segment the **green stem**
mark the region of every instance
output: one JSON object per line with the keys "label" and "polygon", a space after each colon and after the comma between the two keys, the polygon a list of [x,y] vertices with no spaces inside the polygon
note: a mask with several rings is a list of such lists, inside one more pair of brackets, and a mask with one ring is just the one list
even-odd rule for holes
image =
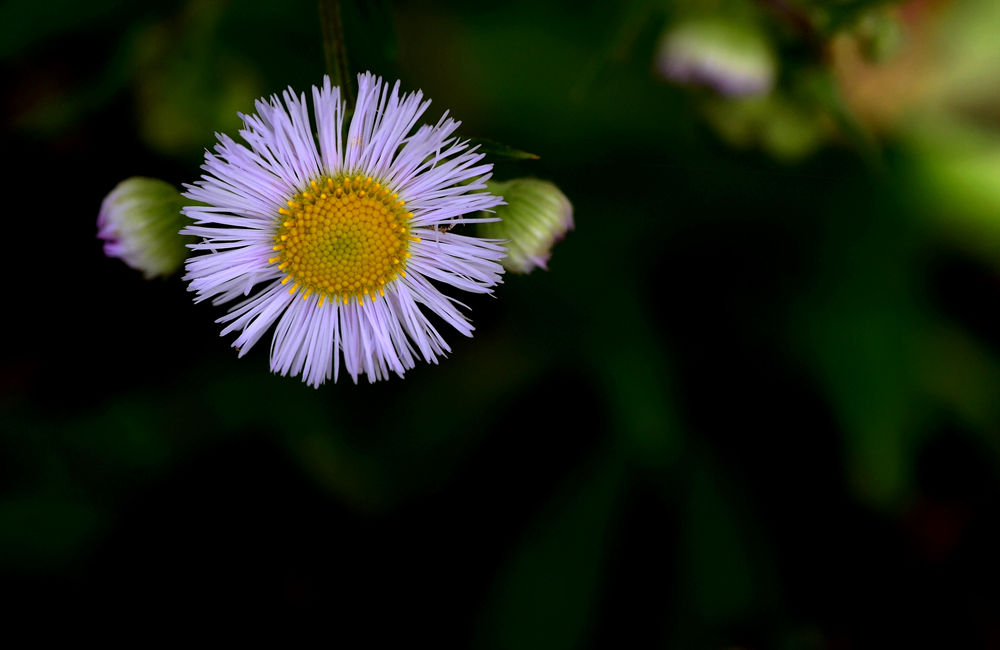
{"label": "green stem", "polygon": [[324,53],[327,71],[331,78],[333,84],[341,88],[342,98],[346,100],[349,106],[353,106],[354,100],[353,81],[350,75],[348,66],[341,14],[341,4],[339,0],[319,0],[318,5],[320,23],[322,32]]}

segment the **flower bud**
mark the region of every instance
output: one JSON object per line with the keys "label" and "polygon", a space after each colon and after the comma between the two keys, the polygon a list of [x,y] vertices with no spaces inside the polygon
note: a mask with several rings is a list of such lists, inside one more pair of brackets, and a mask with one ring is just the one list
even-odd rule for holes
{"label": "flower bud", "polygon": [[528,273],[537,267],[546,268],[553,246],[574,226],[572,205],[564,194],[553,183],[534,178],[520,178],[503,182],[491,181],[487,183],[490,192],[503,197],[506,203],[497,207],[494,214],[501,220],[479,224],[479,234],[483,237],[506,240],[508,254],[502,263],[507,270],[519,273]]}
{"label": "flower bud", "polygon": [[107,256],[121,259],[129,266],[142,272],[147,279],[159,276],[167,277],[178,270],[187,255],[186,238],[179,234],[180,229],[189,222],[180,214],[185,201],[177,190],[166,182],[154,178],[132,177],[121,182],[108,194],[102,203],[97,221],[98,237],[104,241],[104,251]]}
{"label": "flower bud", "polygon": [[776,61],[769,42],[753,23],[717,17],[707,17],[687,20],[669,28],[663,35],[658,48],[656,63],[661,75],[668,80],[684,85],[706,86],[727,97],[741,97],[764,94],[770,91],[774,84],[776,73]]}

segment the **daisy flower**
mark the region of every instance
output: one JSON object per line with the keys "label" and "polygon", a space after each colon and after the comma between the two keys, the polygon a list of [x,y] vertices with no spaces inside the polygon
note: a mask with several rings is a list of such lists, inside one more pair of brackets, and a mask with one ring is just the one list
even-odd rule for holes
{"label": "daisy flower", "polygon": [[233,344],[241,357],[274,326],[270,349],[270,370],[281,375],[299,376],[313,387],[339,375],[341,364],[355,382],[364,374],[372,382],[413,368],[418,357],[431,362],[451,350],[439,330],[443,323],[470,337],[473,329],[460,303],[441,288],[488,294],[501,280],[504,249],[498,241],[450,232],[452,225],[496,219],[463,215],[497,207],[503,200],[485,190],[493,168],[473,146],[453,135],[460,123],[445,115],[432,126],[416,124],[429,105],[420,92],[403,94],[369,73],[358,76],[358,98],[352,114],[329,78],[312,90],[312,121],[306,96],[291,90],[256,102],[254,115],[241,115],[243,145],[220,133],[214,152],[206,152],[201,181],[185,186],[185,196],[202,204],[184,208],[184,214],[195,222],[181,232],[201,238],[187,262],[185,278],[197,302],[210,298],[215,305],[238,300],[220,320],[223,335],[239,332]]}

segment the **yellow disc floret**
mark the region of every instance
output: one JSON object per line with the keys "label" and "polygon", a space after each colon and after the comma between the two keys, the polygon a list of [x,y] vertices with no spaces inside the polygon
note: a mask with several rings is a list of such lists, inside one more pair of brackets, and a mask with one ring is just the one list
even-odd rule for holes
{"label": "yellow disc floret", "polygon": [[374,302],[377,295],[385,295],[384,286],[399,276],[404,276],[409,243],[420,239],[410,235],[410,221],[413,217],[396,194],[372,178],[358,176],[324,177],[310,182],[311,188],[296,195],[279,212],[273,247],[275,254],[269,261],[286,274],[281,283],[290,284],[289,293],[301,291],[304,299],[318,293],[320,306],[326,300],[341,300],[345,305],[353,298],[362,303],[366,295]]}

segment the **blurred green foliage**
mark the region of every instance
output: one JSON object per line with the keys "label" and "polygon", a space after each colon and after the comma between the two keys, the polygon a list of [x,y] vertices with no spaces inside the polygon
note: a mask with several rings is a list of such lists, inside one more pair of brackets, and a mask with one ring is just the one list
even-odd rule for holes
{"label": "blurred green foliage", "polygon": [[[8,181],[36,188],[35,169],[66,172],[65,203],[40,208],[53,225],[53,266],[36,271],[40,286],[71,286],[58,298],[31,294],[21,308],[31,319],[1,370],[0,568],[29,604],[114,575],[120,583],[154,590],[175,575],[206,580],[230,552],[255,575],[302,578],[308,601],[381,638],[394,633],[372,623],[400,617],[423,632],[443,606],[454,645],[521,648],[619,646],[827,648],[929,642],[939,621],[956,648],[990,630],[993,576],[1000,441],[1000,89],[995,38],[1000,22],[993,0],[906,2],[693,0],[605,5],[517,2],[488,5],[342,2],[348,60],[433,97],[429,121],[447,109],[464,121],[461,134],[490,144],[499,180],[529,175],[552,179],[574,203],[577,228],[554,251],[549,271],[508,278],[495,299],[469,299],[478,331],[441,363],[375,386],[329,385],[318,391],[266,373],[266,350],[239,361],[216,332],[217,308],[191,305],[180,280],[147,284],[87,245],[102,196],[125,176],[140,174],[191,183],[215,132],[235,133],[258,96],[317,83],[325,69],[316,3],[188,0],[144,4],[11,1],[0,7],[0,62],[6,82],[4,147],[23,162]],[[759,97],[733,99],[659,78],[655,47],[664,29],[689,17],[729,10],[749,16],[778,56],[776,87]],[[287,593],[262,579],[243,591],[279,603]],[[34,324],[72,322],[54,339]],[[17,251],[17,268],[38,269],[28,250]],[[153,574],[128,583],[133,561]]]}

